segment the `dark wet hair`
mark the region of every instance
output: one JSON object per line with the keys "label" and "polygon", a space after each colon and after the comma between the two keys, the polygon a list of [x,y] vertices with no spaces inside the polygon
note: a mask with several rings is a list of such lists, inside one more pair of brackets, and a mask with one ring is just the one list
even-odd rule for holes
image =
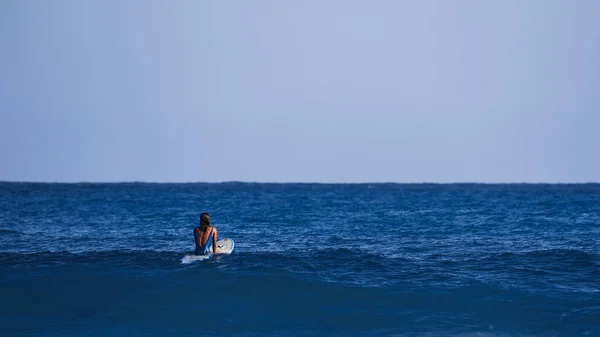
{"label": "dark wet hair", "polygon": [[200,230],[204,232],[210,225],[210,218],[209,213],[204,212],[200,214]]}

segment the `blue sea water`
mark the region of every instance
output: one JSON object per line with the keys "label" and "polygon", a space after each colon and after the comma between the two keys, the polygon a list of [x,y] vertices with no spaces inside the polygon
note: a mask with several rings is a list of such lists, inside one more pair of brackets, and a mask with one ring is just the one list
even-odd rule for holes
{"label": "blue sea water", "polygon": [[[528,184],[485,185],[477,184],[268,184],[253,183],[189,184],[74,184],[0,183],[0,335],[5,336],[190,336],[206,335],[359,336],[600,336],[600,184],[560,185]],[[208,211],[221,236],[233,238],[237,244],[234,253],[186,264],[181,259],[193,249],[192,233],[201,211]]]}

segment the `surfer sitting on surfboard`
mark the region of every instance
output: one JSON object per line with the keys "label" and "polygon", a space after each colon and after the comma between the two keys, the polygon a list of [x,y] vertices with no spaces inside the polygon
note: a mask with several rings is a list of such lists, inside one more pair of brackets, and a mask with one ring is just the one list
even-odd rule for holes
{"label": "surfer sitting on surfboard", "polygon": [[200,225],[194,229],[193,234],[196,247],[194,255],[206,255],[212,252],[217,252],[217,229],[210,225],[210,217],[208,213],[205,212],[200,214]]}

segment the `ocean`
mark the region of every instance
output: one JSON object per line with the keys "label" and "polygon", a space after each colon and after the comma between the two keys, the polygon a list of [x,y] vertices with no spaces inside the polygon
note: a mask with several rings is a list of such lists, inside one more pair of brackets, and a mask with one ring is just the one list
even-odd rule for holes
{"label": "ocean", "polygon": [[[83,184],[0,183],[0,336],[471,336],[600,336],[600,184],[292,184],[222,183],[157,184],[147,183]],[[203,211],[209,212],[221,238],[230,237],[237,243],[233,253],[190,263],[181,260],[194,249],[192,231]]]}

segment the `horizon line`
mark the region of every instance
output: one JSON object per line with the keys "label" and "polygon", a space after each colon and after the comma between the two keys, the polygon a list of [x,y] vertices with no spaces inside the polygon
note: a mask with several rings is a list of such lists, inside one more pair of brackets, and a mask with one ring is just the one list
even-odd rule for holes
{"label": "horizon line", "polygon": [[212,181],[150,181],[134,180],[112,181],[38,181],[16,180],[12,181],[8,180],[0,180],[1,184],[7,183],[22,184],[295,184],[318,185],[389,185],[393,184],[402,185],[491,185],[573,185],[600,184],[600,181],[576,182],[547,182],[543,181],[535,182],[530,181],[512,182],[488,182],[466,181],[445,182],[423,181],[404,182],[394,181],[368,181],[362,182],[358,181],[352,182],[330,182],[308,181],[248,181],[234,180]]}

